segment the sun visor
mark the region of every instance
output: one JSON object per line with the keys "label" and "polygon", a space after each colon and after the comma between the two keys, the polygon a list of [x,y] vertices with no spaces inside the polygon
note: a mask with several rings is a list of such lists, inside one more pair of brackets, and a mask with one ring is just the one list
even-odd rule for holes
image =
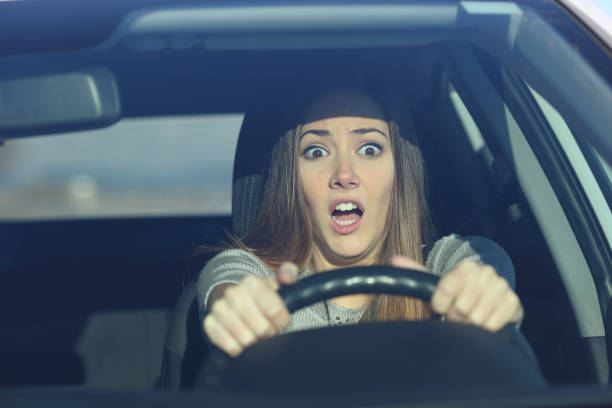
{"label": "sun visor", "polygon": [[118,120],[120,116],[120,99],[115,78],[111,72],[101,67],[93,67],[75,71],[5,79],[0,82],[0,134],[4,138],[11,138],[36,134],[45,134],[106,126]]}
{"label": "sun visor", "polygon": [[[183,51],[194,49],[217,50],[273,50],[355,48],[385,46],[399,46],[426,45],[445,38],[444,30],[453,27],[457,18],[458,8],[453,4],[432,4],[427,1],[417,1],[412,4],[356,5],[319,4],[215,7],[207,6],[179,7],[159,7],[131,14],[116,31],[109,44],[119,42],[130,49],[141,51],[160,51],[165,49]],[[407,30],[411,31],[413,35],[396,35]]]}

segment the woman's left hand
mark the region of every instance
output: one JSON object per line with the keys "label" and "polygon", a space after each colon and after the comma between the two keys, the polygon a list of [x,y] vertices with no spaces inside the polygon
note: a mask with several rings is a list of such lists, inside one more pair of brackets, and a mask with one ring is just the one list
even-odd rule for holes
{"label": "woman's left hand", "polygon": [[[490,331],[497,331],[510,323],[520,323],[524,314],[522,306],[518,297],[506,280],[498,275],[493,267],[489,265],[481,265],[469,260],[460,263],[440,279],[432,298],[431,303],[432,308],[435,312],[446,316],[447,320],[452,321],[472,324]],[[402,267],[426,271],[424,266],[409,258],[395,255],[392,259],[392,266]]]}

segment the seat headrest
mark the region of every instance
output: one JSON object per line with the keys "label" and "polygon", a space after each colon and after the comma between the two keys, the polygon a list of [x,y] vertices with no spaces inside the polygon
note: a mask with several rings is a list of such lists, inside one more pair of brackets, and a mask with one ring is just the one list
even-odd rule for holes
{"label": "seat headrest", "polygon": [[[383,81],[369,82],[355,74],[351,75],[347,71],[344,79],[336,76],[312,75],[308,78],[302,78],[296,83],[284,82],[280,85],[261,89],[245,116],[240,131],[234,161],[232,199],[232,232],[239,237],[243,237],[252,225],[262,202],[267,167],[274,145],[286,131],[294,127],[303,120],[302,116],[311,101],[324,90],[345,87],[361,87],[381,100],[392,101],[396,96],[392,93],[387,92]],[[408,122],[407,129],[412,127],[408,112],[402,110],[394,113],[394,117],[404,116]],[[394,106],[404,106],[390,103],[383,106],[385,111]],[[414,137],[413,132],[409,132],[401,137]],[[378,83],[378,88],[372,85]]]}
{"label": "seat headrest", "polygon": [[268,107],[254,110],[245,114],[240,131],[234,159],[232,201],[232,231],[236,236],[243,237],[252,225],[262,202],[266,171],[273,147],[286,130],[287,125],[283,125],[283,121],[279,119],[278,115],[274,115],[275,110]]}

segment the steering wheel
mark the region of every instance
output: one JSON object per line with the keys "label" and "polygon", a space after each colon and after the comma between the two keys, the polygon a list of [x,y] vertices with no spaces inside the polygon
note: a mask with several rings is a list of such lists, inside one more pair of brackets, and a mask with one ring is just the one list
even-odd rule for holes
{"label": "steering wheel", "polygon": [[[353,375],[359,364],[354,364],[356,358],[365,365],[380,364],[384,366],[384,360],[391,362],[396,360],[394,354],[407,352],[406,348],[414,348],[418,358],[430,361],[440,354],[445,344],[467,354],[467,359],[460,357],[458,364],[471,364],[481,368],[488,366],[487,357],[494,358],[492,364],[498,368],[500,363],[499,355],[505,355],[502,362],[505,367],[500,377],[499,372],[484,374],[485,383],[492,381],[502,384],[535,384],[542,387],[545,383],[540,373],[536,358],[527,342],[512,324],[495,334],[473,326],[437,321],[423,322],[387,322],[323,328],[291,333],[264,339],[246,349],[235,360],[217,348],[211,351],[200,372],[194,387],[208,390],[234,388],[260,390],[265,381],[282,381],[292,374],[285,372],[291,367],[300,373],[311,363],[313,371],[319,363],[325,364],[326,359],[322,354],[337,355],[338,362],[329,362],[336,368],[348,365],[344,377]],[[291,285],[281,287],[278,292],[291,313],[319,301],[344,295],[363,293],[383,293],[413,297],[430,302],[439,278],[432,274],[410,269],[387,266],[368,266],[344,268],[318,274],[302,279]],[[264,376],[277,377],[273,379],[261,381]],[[344,358],[353,353],[355,358]],[[321,379],[324,388],[327,381]],[[434,339],[439,339],[437,348]],[[324,361],[314,362],[321,357]],[[272,370],[264,373],[266,367]]]}
{"label": "steering wheel", "polygon": [[291,313],[319,301],[346,295],[360,293],[387,293],[415,297],[427,302],[431,300],[439,278],[435,275],[414,270],[389,266],[364,266],[344,268],[314,275],[298,281],[294,284],[281,287],[278,293]]}

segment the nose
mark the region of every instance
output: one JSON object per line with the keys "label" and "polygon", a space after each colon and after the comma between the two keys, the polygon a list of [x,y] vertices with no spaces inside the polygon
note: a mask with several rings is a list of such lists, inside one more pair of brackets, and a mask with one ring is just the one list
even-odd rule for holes
{"label": "nose", "polygon": [[330,180],[330,188],[339,189],[339,188],[346,189],[352,189],[359,186],[359,177],[355,171],[354,164],[349,157],[345,157],[344,155],[338,155],[335,162],[335,167]]}

